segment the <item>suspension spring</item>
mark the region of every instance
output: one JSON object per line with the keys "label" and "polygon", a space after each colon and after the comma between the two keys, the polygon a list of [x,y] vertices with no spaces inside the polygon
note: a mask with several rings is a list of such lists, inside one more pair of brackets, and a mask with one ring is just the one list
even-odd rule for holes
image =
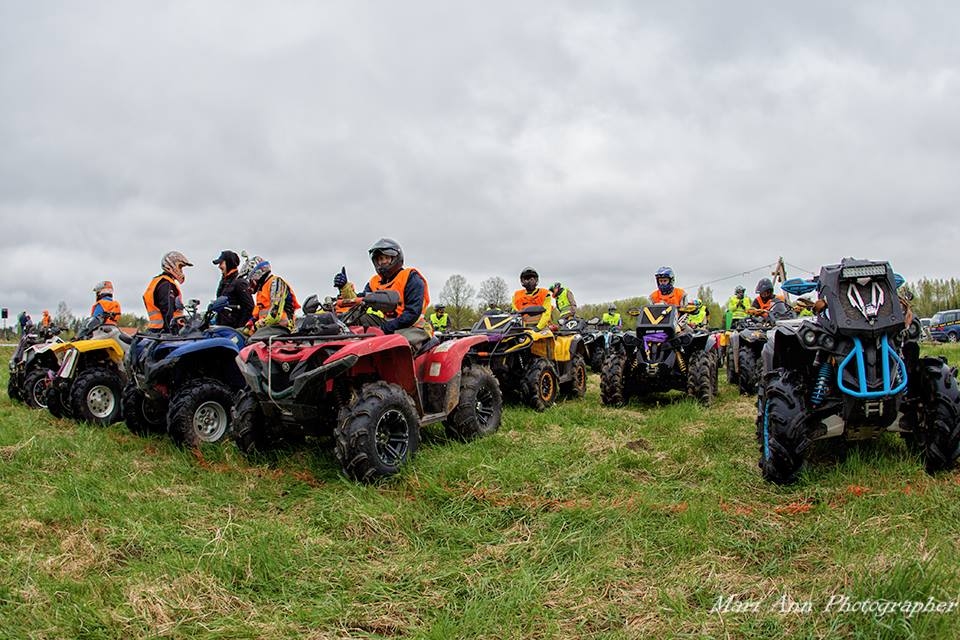
{"label": "suspension spring", "polygon": [[829,381],[833,372],[830,362],[821,363],[818,373],[817,378],[814,384],[811,396],[811,403],[815,406],[820,405],[829,393]]}
{"label": "suspension spring", "polygon": [[678,350],[676,353],[677,362],[682,373],[685,374],[687,373],[687,365],[681,353]]}

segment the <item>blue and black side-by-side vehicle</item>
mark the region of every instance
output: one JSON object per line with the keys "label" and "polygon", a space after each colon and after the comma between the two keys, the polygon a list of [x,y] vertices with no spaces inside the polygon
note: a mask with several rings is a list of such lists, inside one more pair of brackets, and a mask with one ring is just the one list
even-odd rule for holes
{"label": "blue and black side-by-side vehicle", "polygon": [[124,420],[131,431],[139,435],[167,432],[177,444],[194,448],[202,442],[213,443],[223,440],[229,433],[234,394],[246,386],[235,359],[245,344],[245,337],[235,329],[214,324],[217,313],[227,308],[228,298],[220,297],[212,302],[204,314],[197,311],[198,301],[191,301],[185,325],[178,334],[137,333],[126,356],[125,366],[129,381],[123,392],[122,399]]}
{"label": "blue and black side-by-side vehicle", "polygon": [[757,436],[760,452],[760,468],[765,479],[778,483],[794,482],[815,441],[837,442],[842,451],[848,441],[876,438],[885,432],[898,432],[910,449],[922,453],[928,473],[952,468],[960,455],[960,398],[955,369],[948,366],[945,358],[920,356],[921,325],[910,309],[908,296],[896,293],[903,280],[887,262],[845,259],[841,263],[822,267],[819,276],[811,280],[792,279],[784,282],[781,289],[797,296],[817,290],[819,298],[812,317],[780,322],[769,334],[763,350],[763,379],[758,391]]}

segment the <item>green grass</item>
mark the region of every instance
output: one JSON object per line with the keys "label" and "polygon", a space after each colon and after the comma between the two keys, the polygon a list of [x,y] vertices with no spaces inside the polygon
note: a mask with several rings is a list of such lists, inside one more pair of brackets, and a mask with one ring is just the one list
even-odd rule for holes
{"label": "green grass", "polygon": [[[756,464],[752,402],[725,385],[718,405],[705,410],[673,393],[622,409],[602,408],[594,375],[585,401],[561,404],[542,414],[510,406],[498,435],[470,444],[447,443],[439,429],[429,429],[419,455],[398,479],[379,486],[361,486],[342,479],[330,452],[299,450],[248,461],[232,446],[204,449],[203,461],[161,439],[135,438],[120,424],[106,430],[59,420],[0,398],[0,638],[333,638],[350,637],[493,638],[779,637],[944,638],[960,634],[960,611],[912,615],[824,611],[830,596],[880,600],[956,601],[960,590],[960,482],[956,473],[931,478],[894,436],[855,448],[843,463],[824,457],[794,487],[780,488],[761,481]],[[760,602],[759,612],[710,612],[719,597]],[[782,599],[813,603],[810,613],[780,613]],[[933,350],[960,362],[960,347],[938,346]]]}

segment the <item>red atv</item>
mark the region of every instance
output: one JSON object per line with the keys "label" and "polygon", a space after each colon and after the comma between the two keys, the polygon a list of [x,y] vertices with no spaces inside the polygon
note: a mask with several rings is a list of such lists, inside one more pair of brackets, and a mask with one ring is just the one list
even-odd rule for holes
{"label": "red atv", "polygon": [[475,344],[486,341],[486,336],[472,336],[441,343],[434,338],[416,348],[401,335],[385,335],[379,329],[350,326],[345,322],[356,322],[367,310],[384,311],[396,308],[399,301],[395,291],[371,292],[342,319],[331,313],[313,313],[320,307],[313,296],[303,305],[307,314],[293,333],[276,329],[255,334],[236,358],[248,386],[234,405],[234,438],[242,451],[249,452],[286,439],[328,435],[334,436],[336,456],[346,476],[366,482],[393,475],[417,451],[420,426],[443,421],[448,435],[464,441],[493,433],[499,428],[502,411],[502,395],[496,378],[487,367],[466,364],[463,357]]}

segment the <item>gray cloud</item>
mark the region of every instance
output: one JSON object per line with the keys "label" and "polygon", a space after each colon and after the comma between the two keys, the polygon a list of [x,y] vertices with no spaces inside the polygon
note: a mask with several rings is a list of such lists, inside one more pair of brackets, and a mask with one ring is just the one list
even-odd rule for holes
{"label": "gray cloud", "polygon": [[[810,270],[846,255],[889,259],[907,278],[952,276],[958,233],[952,210],[960,195],[959,44],[951,30],[959,10],[938,5],[724,3],[472,3],[460,2],[224,3],[7,3],[0,8],[0,208],[4,226],[0,305],[37,311],[65,299],[76,313],[87,311],[95,281],[113,279],[124,308],[142,314],[141,293],[165,251],[178,248],[194,260],[183,293],[203,299],[212,297],[218,273],[209,261],[223,248],[246,249],[269,258],[301,295],[331,292],[331,276],[343,264],[358,283],[372,273],[365,251],[378,236],[396,237],[438,293],[449,274],[462,273],[473,284],[497,274],[514,287],[520,268],[531,263],[546,280],[565,280],[585,302],[648,294],[656,267],[670,263],[687,288],[784,258]],[[759,272],[713,285],[720,296],[739,279],[750,287]]]}

